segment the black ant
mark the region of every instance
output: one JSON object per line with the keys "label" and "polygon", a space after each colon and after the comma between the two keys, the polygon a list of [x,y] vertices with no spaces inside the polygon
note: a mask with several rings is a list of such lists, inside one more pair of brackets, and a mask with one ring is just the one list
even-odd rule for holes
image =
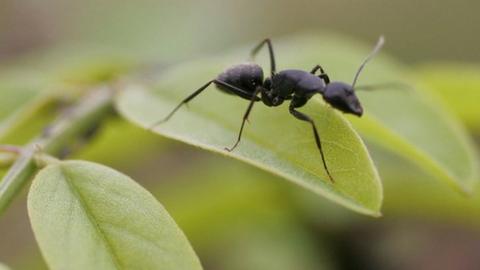
{"label": "black ant", "polygon": [[[355,93],[355,86],[359,76],[366,64],[383,46],[384,38],[381,36],[373,50],[362,63],[356,73],[352,84],[341,82],[332,81],[320,65],[316,65],[310,72],[292,69],[281,71],[277,73],[273,48],[270,39],[265,39],[254,48],[251,53],[252,59],[265,44],[268,46],[271,70],[271,76],[264,80],[263,71],[259,65],[252,62],[232,66],[204,85],[183,100],[162,120],[154,124],[152,128],[170,119],[173,114],[183,105],[192,100],[214,82],[218,89],[228,94],[233,94],[250,101],[242,121],[237,140],[231,148],[224,148],[228,151],[234,150],[241,140],[243,129],[255,102],[261,101],[269,107],[279,106],[286,100],[290,100],[289,111],[296,118],[311,124],[317,146],[320,152],[323,164],[330,180],[334,182],[333,178],[329,172],[322,148],[320,137],[313,119],[296,109],[305,105],[314,94],[321,94],[324,100],[333,107],[345,113],[353,114],[360,117],[363,113],[363,109]],[[316,75],[319,70],[320,74]]]}

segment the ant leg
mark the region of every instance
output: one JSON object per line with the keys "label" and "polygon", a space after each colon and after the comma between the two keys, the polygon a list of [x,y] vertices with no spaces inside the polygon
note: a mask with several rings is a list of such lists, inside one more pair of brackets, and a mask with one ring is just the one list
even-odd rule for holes
{"label": "ant leg", "polygon": [[275,58],[272,44],[270,39],[268,38],[260,42],[251,52],[251,54],[252,60],[258,52],[263,46],[263,45],[267,44],[268,47],[270,60],[271,72],[272,78],[275,73],[276,73],[276,69]]}
{"label": "ant leg", "polygon": [[300,120],[305,121],[310,123],[312,127],[316,143],[321,155],[323,165],[331,182],[333,183],[335,182],[328,169],[325,158],[322,148],[320,137],[315,124],[313,120],[308,116],[307,115],[296,110],[295,109],[291,104],[289,110],[294,117],[295,117]]}
{"label": "ant leg", "polygon": [[248,120],[249,115],[253,107],[255,101],[257,101],[256,96],[257,98],[258,93],[263,89],[260,87],[258,87],[253,94],[248,107],[243,117],[242,123],[240,129],[237,139],[237,140],[234,145],[230,148],[226,147],[224,149],[229,152],[233,151],[237,146],[239,143],[240,142],[243,130],[245,124]]}
{"label": "ant leg", "polygon": [[169,120],[173,115],[181,106],[186,104],[198,95],[209,86],[211,85],[209,84],[215,83],[223,86],[234,94],[250,98],[252,96],[251,93],[229,84],[222,81],[218,80],[215,79],[210,81],[195,91],[190,95],[188,96],[177,105],[165,118],[153,124],[150,128],[151,129],[155,128],[156,126]]}
{"label": "ant leg", "polygon": [[212,80],[207,83],[195,91],[190,95],[188,96],[177,105],[165,118],[153,124],[150,128],[151,129],[155,128],[156,126],[169,120],[178,109],[183,105],[187,103],[198,95],[210,85],[215,80]]}
{"label": "ant leg", "polygon": [[[252,93],[237,87],[220,80],[217,79],[213,81],[215,84],[223,86],[224,88],[225,89],[232,92],[232,94],[235,94],[241,97],[248,99],[252,98]],[[258,97],[256,100],[260,100]]]}
{"label": "ant leg", "polygon": [[315,75],[315,74],[319,69],[321,72],[321,74],[324,74],[325,72],[323,68],[319,65],[317,65],[309,72],[314,75]]}
{"label": "ant leg", "polygon": [[310,73],[314,75],[315,75],[315,74],[319,69],[321,73],[319,76],[322,80],[323,79],[326,84],[330,83],[330,81],[329,77],[325,72],[323,68],[319,65],[316,65],[311,71]]}

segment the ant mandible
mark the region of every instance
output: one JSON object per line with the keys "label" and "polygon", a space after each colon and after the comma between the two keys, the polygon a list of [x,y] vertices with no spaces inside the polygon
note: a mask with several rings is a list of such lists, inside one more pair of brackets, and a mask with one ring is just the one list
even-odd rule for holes
{"label": "ant mandible", "polygon": [[[359,117],[363,114],[363,109],[355,93],[355,86],[359,76],[368,61],[380,50],[384,43],[384,39],[382,35],[373,50],[360,65],[351,84],[335,81],[331,82],[329,77],[321,66],[317,65],[309,72],[302,70],[290,69],[277,72],[273,47],[269,38],[265,39],[254,48],[251,53],[252,60],[264,44],[268,47],[270,62],[271,76],[264,79],[263,70],[259,65],[252,62],[232,66],[204,85],[183,100],[163,119],[155,123],[152,128],[170,119],[179,108],[193,99],[213,83],[220,90],[228,94],[233,94],[250,101],[243,118],[236,142],[231,148],[224,148],[228,151],[234,150],[240,142],[244,126],[247,120],[255,102],[261,101],[269,107],[275,107],[280,105],[286,100],[290,100],[289,111],[295,118],[310,123],[318,150],[319,149],[324,167],[331,182],[335,182],[328,168],[323,150],[319,133],[312,118],[296,109],[305,105],[314,94],[321,94],[324,100],[334,108],[346,113],[353,114]],[[320,74],[316,75],[319,70]]]}

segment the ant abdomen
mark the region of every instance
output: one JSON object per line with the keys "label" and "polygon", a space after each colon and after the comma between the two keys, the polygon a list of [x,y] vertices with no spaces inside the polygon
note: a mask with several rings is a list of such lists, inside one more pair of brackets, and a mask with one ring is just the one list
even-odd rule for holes
{"label": "ant abdomen", "polygon": [[[253,94],[258,86],[261,86],[263,83],[263,71],[261,67],[254,63],[248,62],[233,66],[227,69],[223,72],[217,76],[217,80],[242,89]],[[226,93],[231,94],[233,92],[222,85],[216,84],[217,88]]]}

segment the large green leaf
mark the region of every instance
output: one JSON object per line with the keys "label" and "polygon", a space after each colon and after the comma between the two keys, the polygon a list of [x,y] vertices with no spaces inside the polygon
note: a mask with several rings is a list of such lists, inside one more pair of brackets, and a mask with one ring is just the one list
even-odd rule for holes
{"label": "large green leaf", "polygon": [[420,79],[434,91],[445,98],[446,105],[453,109],[464,122],[473,130],[477,133],[480,133],[480,108],[479,104],[480,96],[480,66],[476,65],[455,63],[434,63],[423,65],[417,69],[417,73]]}
{"label": "large green leaf", "polygon": [[28,197],[28,210],[35,236],[46,260],[52,269],[202,269],[198,259],[185,236],[162,206],[152,195],[126,176],[109,168],[97,164],[81,161],[67,161],[50,165],[41,171],[35,178]]}
{"label": "large green leaf", "polygon": [[[225,146],[230,146],[234,143],[247,102],[219,92],[211,88],[191,104],[190,109],[182,109],[167,123],[156,128],[155,132],[210,150],[234,157],[284,177],[347,207],[366,214],[378,215],[381,206],[382,194],[381,185],[375,168],[362,141],[341,114],[326,106],[319,106],[316,101],[301,109],[315,119],[321,135],[328,165],[336,181],[335,184],[330,183],[323,168],[319,152],[315,145],[311,128],[308,124],[297,120],[290,115],[286,106],[272,109],[259,104],[254,109],[241,144],[232,152],[223,151]],[[160,76],[152,87],[138,84],[127,85],[117,99],[117,106],[120,112],[129,119],[146,128],[165,115],[184,97],[214,76],[227,65],[239,61],[238,54],[208,60],[203,60],[178,67]]]}

